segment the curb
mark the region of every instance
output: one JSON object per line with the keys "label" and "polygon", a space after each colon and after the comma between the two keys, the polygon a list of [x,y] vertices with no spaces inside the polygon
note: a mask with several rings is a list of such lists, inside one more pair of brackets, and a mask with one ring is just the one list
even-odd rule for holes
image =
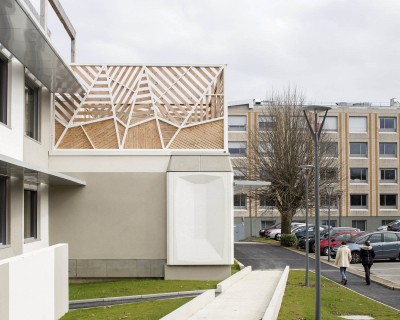
{"label": "curb", "polygon": [[250,266],[248,266],[228,278],[217,284],[216,294],[217,293],[221,293],[225,291],[230,287],[236,283],[247,275],[252,271],[252,267]]}
{"label": "curb", "polygon": [[277,286],[262,319],[263,320],[276,320],[278,317],[286,287],[289,271],[289,266],[286,266],[281,276]]}

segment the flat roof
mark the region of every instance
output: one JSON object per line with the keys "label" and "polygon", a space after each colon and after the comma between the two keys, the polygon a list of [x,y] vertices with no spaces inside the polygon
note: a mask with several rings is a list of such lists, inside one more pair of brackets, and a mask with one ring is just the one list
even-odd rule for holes
{"label": "flat roof", "polygon": [[9,51],[45,86],[52,92],[57,93],[82,93],[84,90],[71,69],[61,57],[52,45],[50,40],[36,19],[22,0],[0,0],[0,43]]}
{"label": "flat roof", "polygon": [[52,185],[66,185],[85,186],[86,182],[82,180],[60,173],[51,171],[47,169],[43,168],[20,161],[0,154],[0,174],[20,178],[27,182],[38,183],[42,183]]}

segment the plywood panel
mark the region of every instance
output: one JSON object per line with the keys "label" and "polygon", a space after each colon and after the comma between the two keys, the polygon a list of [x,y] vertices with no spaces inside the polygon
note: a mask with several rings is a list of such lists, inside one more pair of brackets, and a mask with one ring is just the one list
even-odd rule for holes
{"label": "plywood panel", "polygon": [[159,125],[160,127],[161,133],[163,140],[165,146],[169,143],[171,139],[178,129],[178,128],[163,121],[159,121]]}
{"label": "plywood panel", "polygon": [[186,128],[181,129],[177,136],[170,145],[169,149],[224,149],[224,133],[223,120],[219,120],[217,121],[211,122]]}
{"label": "plywood panel", "polygon": [[83,127],[90,139],[96,149],[118,149],[118,143],[115,126],[113,118],[109,120],[96,122],[91,124],[85,125]]}
{"label": "plywood panel", "polygon": [[135,126],[129,129],[127,135],[124,148],[127,149],[161,149],[162,147],[158,131],[157,125],[155,119],[154,121],[150,121],[140,125]]}
{"label": "plywood panel", "polygon": [[82,128],[79,126],[80,127],[75,127],[68,129],[68,130],[64,136],[58,148],[61,149],[93,149],[89,141]]}
{"label": "plywood panel", "polygon": [[55,142],[53,143],[57,144],[59,139],[60,139],[61,136],[65,129],[65,128],[60,122],[56,120],[55,123]]}

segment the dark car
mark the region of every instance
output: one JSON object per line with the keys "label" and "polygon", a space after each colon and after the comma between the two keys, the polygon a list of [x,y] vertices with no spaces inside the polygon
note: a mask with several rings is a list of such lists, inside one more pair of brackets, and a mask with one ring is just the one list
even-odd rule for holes
{"label": "dark car", "polygon": [[[370,241],[371,245],[374,249],[376,255],[374,259],[387,259],[396,260],[398,257],[400,260],[400,232],[386,231],[377,231],[379,232],[366,233],[358,235],[353,236],[347,243],[347,245],[351,251],[352,257],[351,263],[360,263],[360,247],[366,240]],[[336,253],[340,245],[336,245],[331,251],[331,257],[334,258],[336,257]]]}
{"label": "dark car", "polygon": [[[304,227],[299,229],[294,233],[297,238],[298,239],[302,238],[306,236],[306,227]],[[310,237],[314,236],[315,232],[315,225],[309,225],[309,230],[308,228],[309,235]],[[320,232],[321,232],[325,231],[328,227],[329,226],[321,226],[320,228]]]}
{"label": "dark car", "polygon": [[387,231],[400,231],[400,221],[397,221],[393,222],[387,225]]}

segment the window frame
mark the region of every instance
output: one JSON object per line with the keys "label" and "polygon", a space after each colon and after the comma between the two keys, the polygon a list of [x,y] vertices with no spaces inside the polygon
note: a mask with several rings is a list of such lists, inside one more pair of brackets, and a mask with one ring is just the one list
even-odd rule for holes
{"label": "window frame", "polygon": [[[398,195],[393,193],[381,193],[383,194],[379,194],[379,208],[382,209],[391,209],[393,210],[398,208]],[[387,205],[387,197],[389,196],[394,196],[395,198],[395,205]],[[381,200],[385,199],[384,200],[384,201]],[[381,203],[384,202],[384,204]]]}
{"label": "window frame", "polygon": [[[382,158],[397,158],[397,142],[379,142],[379,157]],[[395,153],[393,154],[389,154],[385,153],[385,146],[390,144],[391,145],[395,145]],[[383,149],[384,153],[381,153],[381,146],[383,146]]]}
{"label": "window frame", "polygon": [[[368,209],[368,194],[363,194],[358,193],[354,194],[350,194],[350,209],[353,210],[361,210]],[[365,197],[365,200],[364,202],[362,197],[361,199],[361,205],[352,205],[352,197],[356,197],[355,196]],[[363,203],[365,202],[365,206]]]}
{"label": "window frame", "polygon": [[[379,132],[384,132],[382,133],[389,132],[397,132],[397,117],[395,116],[390,117],[388,116],[382,116],[384,117],[379,117]],[[382,119],[385,125],[385,120],[390,120],[388,119],[393,120],[394,124],[393,128],[387,128],[386,126],[382,127],[381,125],[381,121]]]}
{"label": "window frame", "polygon": [[[364,116],[349,116],[349,133],[368,133],[368,117]],[[365,119],[365,125],[364,123],[362,124],[366,126],[365,127],[365,131],[352,131],[352,120],[356,120],[357,119],[362,119],[364,121]]]}
{"label": "window frame", "polygon": [[[40,208],[39,210],[40,204],[40,199],[39,190],[38,186],[34,185],[24,185],[24,204],[23,209],[24,217],[23,215],[24,229],[24,243],[27,243],[39,240],[39,226]],[[27,205],[27,194],[31,194],[29,199],[30,201],[29,208]],[[29,217],[29,232],[27,226],[27,221]],[[29,212],[26,212],[28,208]]]}
{"label": "window frame", "polygon": [[[350,158],[368,158],[368,142],[349,142],[349,154]],[[360,153],[354,154],[351,153],[351,146],[356,144],[359,144]],[[366,146],[366,153],[361,153],[361,146],[364,145]]]}
{"label": "window frame", "polygon": [[[349,169],[351,171],[349,172],[350,178],[350,183],[368,183],[368,168],[367,168],[354,167]],[[352,179],[352,170],[361,170],[361,177],[362,179],[363,174],[363,172],[362,171],[365,170],[365,180],[361,179],[356,179]],[[359,180],[360,181],[355,181],[355,180]]]}
{"label": "window frame", "polygon": [[[36,85],[30,80],[25,76],[25,102],[24,107],[25,105],[24,132],[25,136],[35,141],[40,142],[41,134],[41,116],[40,93],[40,88]],[[29,114],[27,108],[28,108],[28,104],[27,97],[29,93],[29,89],[31,89],[33,93],[33,105],[32,107],[33,109]],[[28,131],[28,123],[32,127],[32,131]],[[28,115],[30,116],[28,120]]]}
{"label": "window frame", "polygon": [[[244,141],[228,141],[228,150],[230,154],[231,157],[247,157],[247,143]],[[237,143],[243,145],[240,147],[230,147],[229,145],[234,143]],[[232,150],[236,150],[237,148],[238,152],[232,152]]]}
{"label": "window frame", "polygon": [[7,176],[0,175],[0,232],[0,248],[8,245],[9,243],[9,201],[10,192],[9,181],[9,177]]}
{"label": "window frame", "polygon": [[[397,168],[380,168],[380,173],[379,182],[382,183],[397,183]],[[392,170],[394,171],[395,179],[382,179],[382,173],[386,172],[384,171],[389,171]]]}
{"label": "window frame", "polygon": [[[367,220],[359,220],[355,219],[357,220],[352,220],[352,227],[360,229],[360,231],[366,231],[367,229]],[[356,242],[357,244],[359,240],[363,241],[364,243],[365,239],[363,236],[362,239],[357,240]],[[360,223],[364,224],[363,225],[363,227],[361,227]]]}
{"label": "window frame", "polygon": [[[237,132],[243,132],[247,131],[247,116],[245,115],[228,115],[228,131]],[[244,125],[233,125],[229,123],[229,120],[235,118],[244,118],[245,120]]]}
{"label": "window frame", "polygon": [[[239,194],[235,194],[233,199],[234,209],[247,209],[247,194],[243,193]],[[237,197],[241,197],[239,199],[239,205],[235,205],[236,203],[236,199]],[[244,205],[243,203],[244,201]]]}
{"label": "window frame", "polygon": [[[323,130],[326,132],[334,132],[334,133],[338,132],[338,117],[336,116],[326,116],[324,125]],[[328,125],[333,124],[334,121],[334,128],[328,127]]]}
{"label": "window frame", "polygon": [[257,120],[258,130],[261,131],[270,131],[274,130],[276,123],[276,121],[274,121],[273,117],[265,115],[258,115]]}
{"label": "window frame", "polygon": [[9,60],[0,54],[0,124],[2,124],[8,126],[9,124]]}

